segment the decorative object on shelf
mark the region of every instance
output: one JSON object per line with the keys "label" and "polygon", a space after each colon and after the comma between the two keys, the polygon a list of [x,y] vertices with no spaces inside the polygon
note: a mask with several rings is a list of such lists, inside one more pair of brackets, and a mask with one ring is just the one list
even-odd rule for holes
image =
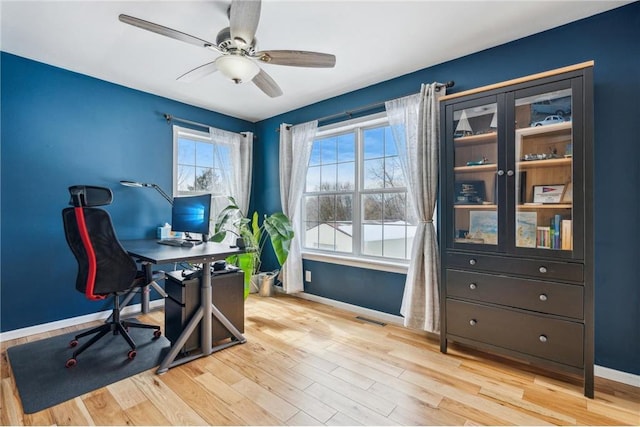
{"label": "decorative object on shelf", "polygon": [[490,164],[490,163],[487,157],[483,156],[482,159],[481,159],[477,161],[469,161],[465,164],[468,166],[476,166],[481,165]]}
{"label": "decorative object on shelf", "polygon": [[516,214],[516,247],[536,247],[536,238],[537,216],[537,212],[524,212],[518,211]]}
{"label": "decorative object on shelf", "polygon": [[497,245],[497,211],[471,211],[469,214],[469,228],[468,239],[481,239],[486,244],[490,244]]}
{"label": "decorative object on shelf", "polygon": [[482,204],[486,198],[485,181],[455,181],[455,204]]}
{"label": "decorative object on shelf", "polygon": [[459,121],[457,125],[454,133],[454,137],[461,137],[473,135],[473,131],[471,127],[467,118],[466,112],[467,111],[463,110]]}
{"label": "decorative object on shelf", "polygon": [[541,185],[533,187],[533,203],[561,203],[564,191],[565,185]]}

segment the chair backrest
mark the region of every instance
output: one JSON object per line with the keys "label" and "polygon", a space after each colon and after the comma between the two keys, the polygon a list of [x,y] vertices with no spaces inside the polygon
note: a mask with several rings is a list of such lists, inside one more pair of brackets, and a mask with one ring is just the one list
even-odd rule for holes
{"label": "chair backrest", "polygon": [[91,300],[102,299],[107,295],[116,292],[126,291],[132,287],[137,271],[137,267],[135,262],[124,249],[117,238],[108,211],[90,206],[98,206],[111,203],[112,197],[111,190],[103,187],[85,186],[73,186],[68,188],[72,197],[70,203],[73,207],[65,208],[62,213],[66,240],[78,263],[78,271],[76,281],[76,289],[84,294]]}

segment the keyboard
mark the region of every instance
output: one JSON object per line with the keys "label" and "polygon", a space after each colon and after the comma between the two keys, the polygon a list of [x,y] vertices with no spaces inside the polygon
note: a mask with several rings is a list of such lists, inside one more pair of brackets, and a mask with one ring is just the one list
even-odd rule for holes
{"label": "keyboard", "polygon": [[162,239],[157,241],[158,244],[181,247],[190,247],[198,245],[204,243],[201,241],[179,239],[175,238],[177,239]]}

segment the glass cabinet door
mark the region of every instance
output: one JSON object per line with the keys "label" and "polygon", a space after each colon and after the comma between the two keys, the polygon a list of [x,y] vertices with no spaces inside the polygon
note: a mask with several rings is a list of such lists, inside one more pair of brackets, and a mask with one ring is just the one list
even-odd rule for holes
{"label": "glass cabinet door", "polygon": [[496,175],[498,160],[498,113],[497,102],[453,110],[453,126],[449,129],[453,131],[453,174],[454,178],[453,195],[453,241],[457,244],[490,245],[494,248],[498,243],[498,204]]}
{"label": "glass cabinet door", "polygon": [[513,158],[515,181],[513,200],[515,200],[515,248],[532,248],[559,251],[572,251],[574,222],[573,213],[573,175],[572,90],[569,88],[515,98],[515,142]]}

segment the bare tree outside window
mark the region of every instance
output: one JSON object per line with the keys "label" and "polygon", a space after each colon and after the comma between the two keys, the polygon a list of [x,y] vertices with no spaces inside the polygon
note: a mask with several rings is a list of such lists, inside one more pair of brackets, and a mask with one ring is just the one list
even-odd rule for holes
{"label": "bare tree outside window", "polygon": [[304,247],[321,251],[350,253],[356,256],[369,256],[407,260],[415,227],[408,218],[406,186],[390,127],[386,124],[371,126],[364,120],[362,126],[347,131],[336,129],[335,133],[317,139],[314,143],[307,172],[303,209],[305,221]]}

